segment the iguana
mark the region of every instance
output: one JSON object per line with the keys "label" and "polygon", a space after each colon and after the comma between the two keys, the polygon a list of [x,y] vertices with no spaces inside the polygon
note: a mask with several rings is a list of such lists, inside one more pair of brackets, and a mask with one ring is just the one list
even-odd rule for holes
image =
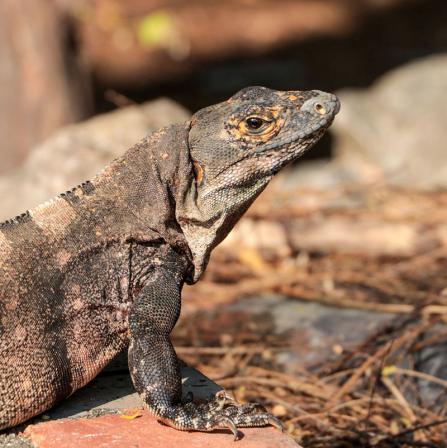
{"label": "iguana", "polygon": [[116,354],[128,346],[129,371],[134,385],[146,407],[162,422],[181,430],[209,430],[225,426],[237,434],[237,427],[280,423],[257,404],[238,405],[221,391],[204,404],[181,398],[180,364],[170,339],[170,333],[179,317],[182,285],[196,282],[203,273],[212,250],[227,234],[276,173],[312,146],[329,127],[339,109],[339,102],[334,95],[318,91],[276,91],[261,87],[248,87],[226,101],[198,111],[189,122],[164,128],[146,137],[109,165],[93,179],[13,219],[0,224],[0,429],[11,427],[48,409],[93,379]]}

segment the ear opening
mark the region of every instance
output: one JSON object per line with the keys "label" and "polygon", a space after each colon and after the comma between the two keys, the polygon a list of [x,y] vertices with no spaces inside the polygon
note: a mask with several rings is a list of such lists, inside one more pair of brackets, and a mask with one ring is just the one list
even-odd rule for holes
{"label": "ear opening", "polygon": [[197,185],[201,185],[203,181],[204,177],[204,172],[202,167],[199,162],[193,160],[193,165],[194,177],[197,184]]}

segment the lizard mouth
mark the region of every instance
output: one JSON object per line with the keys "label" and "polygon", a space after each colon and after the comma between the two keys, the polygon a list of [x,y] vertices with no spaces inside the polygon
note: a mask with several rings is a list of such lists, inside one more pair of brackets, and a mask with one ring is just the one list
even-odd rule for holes
{"label": "lizard mouth", "polygon": [[[330,123],[327,127],[322,127],[319,131],[309,134],[285,144],[285,146],[278,147],[276,152],[267,153],[274,159],[269,171],[268,174],[272,176],[276,175],[284,166],[300,157],[304,153],[313,147],[325,133],[325,132]],[[260,156],[265,153],[266,152],[260,154]]]}
{"label": "lizard mouth", "polygon": [[290,135],[269,144],[263,145],[255,149],[258,154],[273,149],[279,149],[292,144],[297,141],[306,139],[310,137],[315,136],[317,140],[332,123],[334,117],[331,117],[330,119],[322,121],[311,127],[311,129],[302,129],[294,132]]}

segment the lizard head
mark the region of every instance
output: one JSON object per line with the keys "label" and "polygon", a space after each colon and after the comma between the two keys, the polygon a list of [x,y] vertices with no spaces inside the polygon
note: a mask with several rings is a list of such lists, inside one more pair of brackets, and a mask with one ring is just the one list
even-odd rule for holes
{"label": "lizard head", "polygon": [[[320,139],[332,122],[339,109],[339,102],[335,95],[315,90],[307,91],[277,91],[262,87],[250,87],[242,90],[226,101],[198,111],[191,119],[188,141],[193,174],[189,195],[188,218],[179,221],[194,253],[203,252],[206,246],[207,253],[201,254],[204,269],[210,252],[226,235],[275,174],[283,167],[300,156]],[[195,278],[202,270],[195,261],[196,269]]]}
{"label": "lizard head", "polygon": [[339,109],[339,102],[334,95],[315,90],[309,91],[276,91],[261,87],[250,87],[240,91],[227,101],[198,111],[192,118],[189,136],[190,153],[194,162],[196,179],[199,189],[208,193],[220,186],[226,188],[234,182],[243,182],[258,179],[262,177],[268,179],[288,163],[298,157],[308,149],[321,137],[332,122]]}

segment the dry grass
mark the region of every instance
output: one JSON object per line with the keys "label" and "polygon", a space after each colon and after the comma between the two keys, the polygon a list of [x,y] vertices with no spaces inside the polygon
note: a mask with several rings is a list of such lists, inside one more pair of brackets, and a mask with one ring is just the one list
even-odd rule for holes
{"label": "dry grass", "polygon": [[[239,401],[260,401],[284,422],[286,429],[305,447],[447,447],[447,379],[434,377],[418,369],[417,358],[430,346],[435,353],[447,345],[447,298],[446,293],[447,249],[439,238],[437,242],[410,256],[383,256],[366,252],[354,254],[332,251],[314,253],[292,248],[287,257],[271,256],[250,248],[236,254],[228,248],[217,253],[203,282],[187,291],[186,311],[191,315],[207,306],[211,308],[254,295],[271,292],[306,301],[315,301],[334,306],[393,313],[397,315],[393,322],[361,343],[357,348],[319,365],[288,374],[277,361],[276,351],[286,350],[284,341],[265,334],[247,336],[246,331],[231,335],[231,341],[225,341],[216,329],[216,340],[212,342],[200,340],[200,321],[187,318],[178,338],[180,356],[203,371],[233,393]],[[420,226],[442,229],[447,208],[443,207],[446,197],[444,193],[419,193],[387,190],[380,201],[370,201],[375,192],[362,192],[363,198],[356,207],[335,208],[324,201],[318,212],[328,219],[345,214],[353,219],[373,217],[376,223],[379,217],[386,221],[391,213],[393,220]],[[254,212],[255,219],[269,219],[288,224],[292,219],[306,219],[307,211],[268,207],[268,195]],[[427,404],[420,392],[422,384],[436,384],[440,391],[437,400]],[[417,212],[422,205],[424,213]]]}

